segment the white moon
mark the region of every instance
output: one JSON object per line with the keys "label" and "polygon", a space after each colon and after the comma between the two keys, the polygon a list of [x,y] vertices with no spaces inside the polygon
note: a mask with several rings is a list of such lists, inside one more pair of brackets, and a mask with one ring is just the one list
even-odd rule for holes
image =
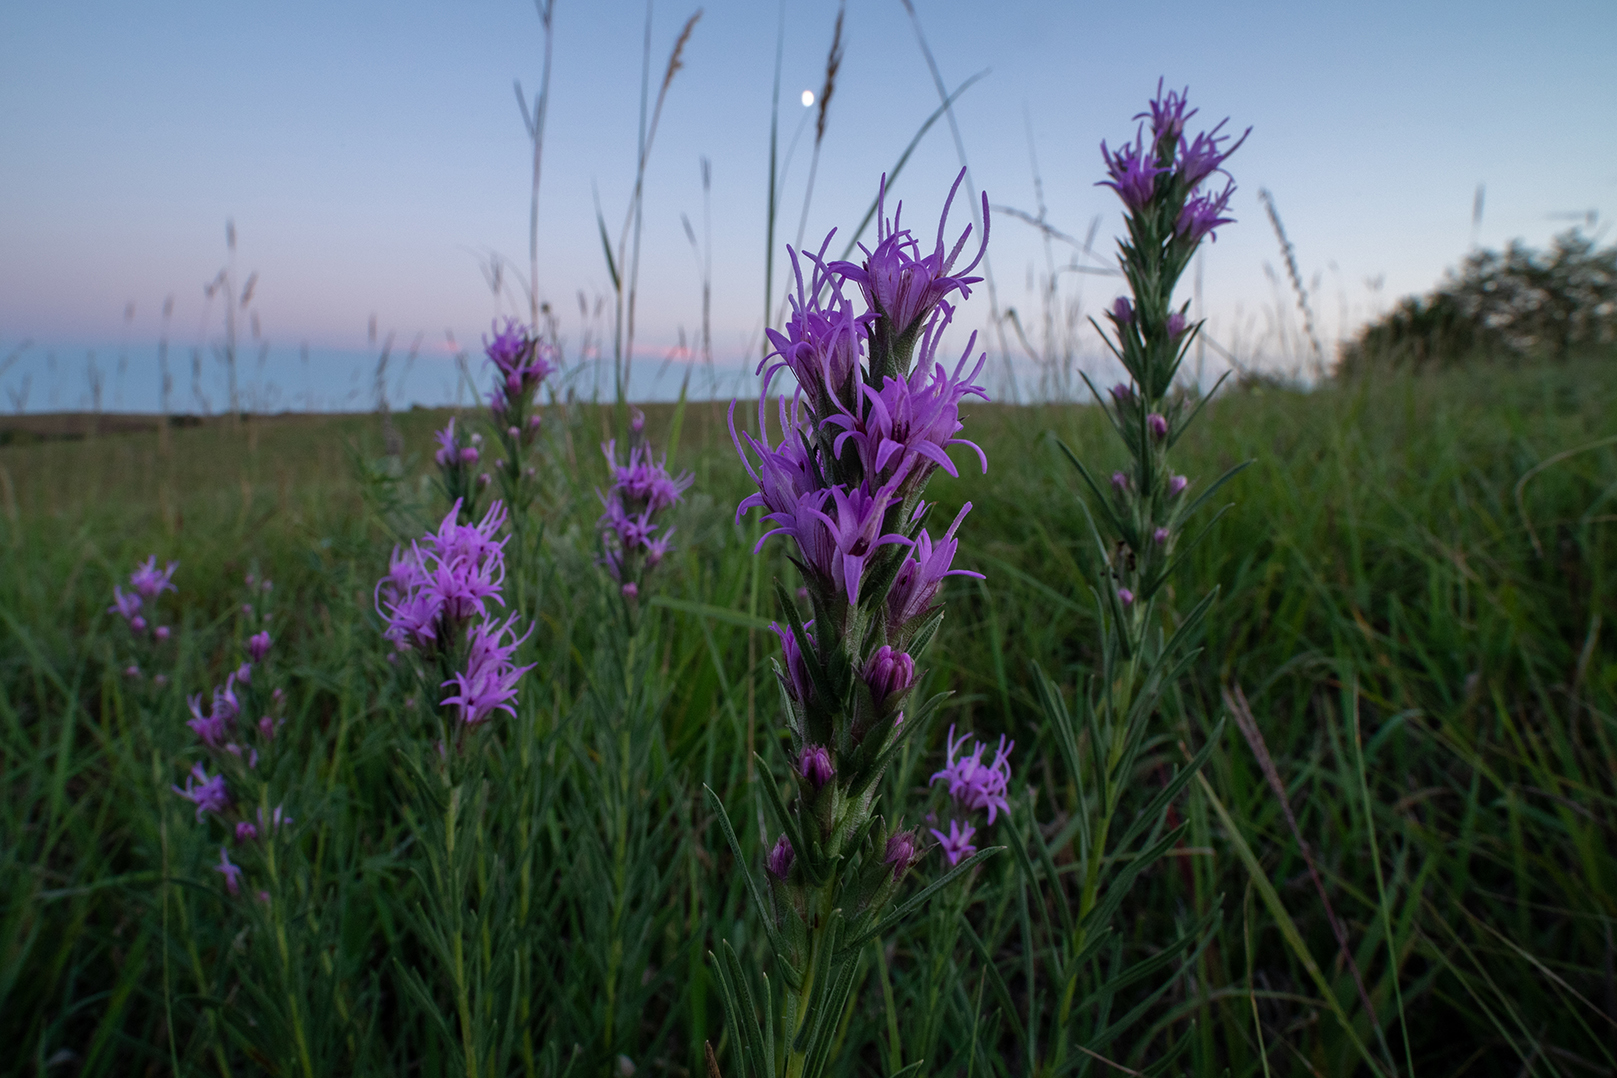
{"label": "white moon", "polygon": [[810,107],[814,104],[815,98],[813,91],[809,90],[804,90],[801,95],[801,100],[802,104],[805,108]]}

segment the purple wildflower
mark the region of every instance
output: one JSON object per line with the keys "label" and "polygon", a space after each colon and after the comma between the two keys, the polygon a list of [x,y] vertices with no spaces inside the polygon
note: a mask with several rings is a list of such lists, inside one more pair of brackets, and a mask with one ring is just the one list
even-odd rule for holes
{"label": "purple wildflower", "polygon": [[1183,313],[1177,311],[1171,313],[1168,317],[1165,328],[1171,340],[1177,341],[1184,333],[1187,328],[1188,324]]}
{"label": "purple wildflower", "polygon": [[221,845],[221,851],[220,864],[214,870],[224,875],[229,893],[233,896],[238,896],[240,892],[240,879],[243,873],[241,868],[230,861],[227,849]]}
{"label": "purple wildflower", "polygon": [[1118,325],[1127,325],[1132,323],[1134,319],[1134,308],[1128,296],[1118,296],[1109,314]]}
{"label": "purple wildflower", "polygon": [[147,599],[154,599],[165,590],[172,591],[177,590],[171,579],[178,566],[178,562],[172,561],[160,572],[156,567],[156,557],[154,553],[130,575],[130,583],[141,596]]}
{"label": "purple wildflower", "polygon": [[515,668],[512,660],[516,649],[533,632],[533,625],[522,637],[516,637],[511,629],[518,615],[514,614],[503,623],[482,622],[473,627],[470,636],[470,651],[465,672],[458,672],[442,686],[454,685],[459,691],[439,701],[441,705],[458,707],[460,721],[470,727],[486,721],[496,710],[502,710],[515,717],[516,712],[512,704],[517,696],[516,682],[536,664]]}
{"label": "purple wildflower", "polygon": [[183,789],[177,786],[170,786],[173,791],[196,805],[196,819],[200,822],[205,812],[223,813],[229,806],[229,798],[223,773],[210,778],[205,771],[204,765],[199,762],[193,766]]}
{"label": "purple wildflower", "polygon": [[863,342],[872,314],[857,318],[841,289],[842,279],[831,272],[822,259],[832,236],[828,235],[818,254],[802,254],[815,266],[806,291],[797,252],[788,247],[796,283],[796,296],[790,296],[791,314],[782,333],[768,328],[765,333],[774,349],[759,365],[758,372],[764,375],[762,394],[766,397],[774,375],[784,368],[790,370],[808,398],[809,405],[818,416],[827,416],[839,405],[853,401]]}
{"label": "purple wildflower", "polygon": [[1158,527],[1153,534],[1153,540],[1158,546],[1166,544],[1170,534],[1168,527]]}
{"label": "purple wildflower", "polygon": [[1169,170],[1155,163],[1154,156],[1146,153],[1142,135],[1138,135],[1134,143],[1126,143],[1115,153],[1109,151],[1104,140],[1100,146],[1111,178],[1095,185],[1113,187],[1130,212],[1137,213],[1149,203],[1154,194],[1156,177]]}
{"label": "purple wildflower", "polygon": [[158,625],[154,631],[155,638],[159,641],[165,641],[169,639],[171,632],[170,628],[166,625]]}
{"label": "purple wildflower", "polygon": [[1234,221],[1233,217],[1222,216],[1227,210],[1229,200],[1235,189],[1232,181],[1218,194],[1198,194],[1188,199],[1176,222],[1176,230],[1186,243],[1193,245],[1199,243],[1203,237],[1209,237],[1216,242],[1216,228]]}
{"label": "purple wildflower", "polygon": [[1010,774],[1009,754],[1014,747],[1014,741],[1008,742],[1002,734],[993,762],[983,764],[981,757],[988,748],[987,742],[979,742],[973,747],[967,746],[974,736],[967,732],[956,739],[952,724],[947,742],[946,766],[931,776],[932,784],[942,780],[947,783],[950,796],[963,807],[974,810],[987,809],[989,825],[994,822],[996,811],[1010,812],[1007,796]]}
{"label": "purple wildflower", "polygon": [[1134,391],[1128,383],[1117,383],[1111,388],[1110,393],[1115,403],[1120,407],[1133,402],[1134,398]]}
{"label": "purple wildflower", "polygon": [[239,821],[235,827],[235,838],[238,844],[256,840],[259,836],[258,829],[249,821]]}
{"label": "purple wildflower", "polygon": [[121,616],[127,621],[131,621],[137,616],[142,604],[142,597],[137,591],[126,595],[122,591],[120,586],[114,585],[114,604],[106,609],[108,613],[115,613]]}
{"label": "purple wildflower", "polygon": [[940,847],[947,858],[951,867],[957,865],[962,858],[976,852],[977,848],[971,842],[977,829],[968,823],[962,828],[958,820],[950,820],[950,833],[946,835],[936,829],[929,829],[932,835],[939,839]]}
{"label": "purple wildflower", "polygon": [[1148,111],[1135,115],[1135,120],[1151,117],[1153,142],[1159,144],[1165,139],[1172,145],[1177,144],[1182,136],[1185,124],[1199,110],[1193,109],[1186,113],[1188,87],[1183,91],[1170,91],[1164,96],[1162,88],[1164,80],[1159,78],[1157,96],[1148,104]]}
{"label": "purple wildflower", "polygon": [[1250,126],[1233,145],[1225,150],[1220,144],[1233,136],[1219,134],[1220,129],[1228,122],[1227,118],[1208,132],[1200,133],[1188,144],[1181,135],[1178,159],[1179,171],[1188,189],[1194,189],[1208,176],[1221,169],[1223,162],[1239,148],[1251,131]]}
{"label": "purple wildflower", "polygon": [[268,631],[261,631],[248,639],[246,648],[250,661],[255,663],[262,662],[272,645],[272,639]]}
{"label": "purple wildflower", "polygon": [[1158,413],[1152,413],[1147,416],[1147,426],[1151,436],[1160,441],[1166,438],[1169,426],[1165,417]]}
{"label": "purple wildflower", "polygon": [[976,258],[957,273],[953,267],[968,239],[972,228],[969,224],[945,256],[944,234],[950,207],[965,173],[963,168],[951,189],[940,219],[934,252],[921,257],[919,245],[908,230],[900,229],[901,202],[890,224],[885,217],[885,175],[878,193],[878,242],[873,252],[860,246],[866,257],[862,265],[841,261],[832,263],[826,268],[859,285],[871,310],[886,317],[895,336],[902,336],[921,324],[937,305],[956,290],[964,298],[969,297],[971,284],[978,283],[982,278],[967,276],[983,258],[988,238],[989,214],[987,194],[982,195],[984,231]]}
{"label": "purple wildflower", "polygon": [[405,551],[395,548],[388,573],[376,586],[376,608],[388,623],[383,635],[401,651],[415,645],[427,646],[444,641],[443,630],[459,622],[486,615],[486,599],[504,605],[500,592],[504,577],[503,549],[506,539],[494,540],[494,535],[507,518],[503,504],[496,500],[477,524],[458,525],[461,502],[457,500],[435,534],[431,532]]}
{"label": "purple wildflower", "polygon": [[188,697],[188,705],[193,717],[186,724],[204,744],[211,748],[221,747],[228,732],[228,720],[216,711],[204,716],[200,710],[201,694]]}
{"label": "purple wildflower", "polygon": [[435,455],[436,463],[441,467],[451,467],[458,458],[458,447],[455,435],[455,418],[451,416],[445,428],[439,431],[435,432],[434,436],[440,446]]}
{"label": "purple wildflower", "polygon": [[795,859],[795,851],[786,836],[782,833],[766,859],[766,866],[769,872],[782,881],[786,878]]}
{"label": "purple wildflower", "polygon": [[944,579],[949,576],[966,576],[985,580],[983,575],[974,571],[950,568],[959,543],[954,535],[972,505],[968,502],[964,505],[940,540],[935,545],[924,527],[914,541],[910,557],[902,565],[888,594],[888,618],[890,626],[896,629],[928,613]]}
{"label": "purple wildflower", "polygon": [[1188,479],[1182,475],[1175,475],[1170,478],[1167,488],[1168,494],[1172,497],[1177,496],[1185,490],[1188,484]]}
{"label": "purple wildflower", "polygon": [[[813,685],[804,663],[802,654],[795,635],[789,627],[784,628],[777,623],[771,622],[770,627],[781,641],[785,660],[785,677],[784,684],[789,698],[801,704],[813,699]],[[814,625],[811,620],[804,628]]]}
{"label": "purple wildflower", "polygon": [[805,745],[798,761],[798,773],[808,780],[817,791],[834,777],[835,771],[826,747],[819,745]]}

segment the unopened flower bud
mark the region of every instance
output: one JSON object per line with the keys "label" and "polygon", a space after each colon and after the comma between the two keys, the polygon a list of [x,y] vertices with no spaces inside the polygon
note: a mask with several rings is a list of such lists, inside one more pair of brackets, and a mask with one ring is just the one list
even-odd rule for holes
{"label": "unopened flower bud", "polygon": [[632,601],[638,597],[638,588],[636,582],[630,581],[623,584],[621,588],[621,592],[625,599]]}
{"label": "unopened flower bud", "polygon": [[891,836],[886,845],[884,862],[892,866],[892,875],[895,880],[901,877],[915,857],[916,851],[916,838],[913,832],[901,831]]}
{"label": "unopened flower bud", "polygon": [[460,461],[464,464],[472,464],[477,462],[480,457],[480,451],[476,448],[471,446],[461,447],[458,454]]}
{"label": "unopened flower bud", "polygon": [[477,478],[478,485],[481,487],[486,487],[490,484],[491,479],[488,473],[482,473]]}
{"label": "unopened flower bud", "polygon": [[483,439],[481,433],[473,433],[470,438],[471,444],[475,446],[481,445]]}
{"label": "unopened flower bud", "polygon": [[153,678],[154,684],[158,687],[163,687],[168,683],[169,679],[166,674],[158,674]]}
{"label": "unopened flower bud", "polygon": [[142,632],[146,629],[147,623],[142,616],[136,615],[130,621],[130,627],[137,633]]}
{"label": "unopened flower bud", "polygon": [[522,433],[516,425],[512,425],[507,428],[507,435],[513,439],[518,439]]}
{"label": "unopened flower bud", "polygon": [[1174,312],[1169,315],[1166,325],[1167,332],[1171,340],[1176,340],[1183,335],[1187,327],[1186,319],[1182,313]]}
{"label": "unopened flower bud", "polygon": [[251,684],[252,668],[250,663],[245,662],[235,671],[236,680],[244,684]]}
{"label": "unopened flower bud", "polygon": [[241,821],[236,824],[235,831],[235,838],[238,843],[258,839],[258,834],[257,829],[252,823],[245,821]]}
{"label": "unopened flower bud", "polygon": [[1129,298],[1120,295],[1114,303],[1111,314],[1115,321],[1121,325],[1126,325],[1132,323],[1134,319],[1134,310]]}
{"label": "unopened flower bud", "polygon": [[263,661],[272,645],[272,639],[268,631],[262,631],[248,638],[246,649],[250,661],[256,663]]}
{"label": "unopened flower bud", "polygon": [[795,852],[786,836],[782,834],[766,859],[766,866],[769,872],[781,880],[785,879],[795,858]]}
{"label": "unopened flower bud", "polygon": [[914,660],[909,654],[896,651],[889,645],[882,645],[868,660],[863,671],[863,677],[870,689],[873,699],[879,709],[889,696],[901,695],[912,687],[916,676]]}
{"label": "unopened flower bud", "polygon": [[1170,478],[1167,489],[1170,496],[1176,496],[1183,492],[1188,484],[1188,479],[1182,475],[1175,475]]}
{"label": "unopened flower bud", "polygon": [[1168,423],[1165,417],[1157,413],[1152,413],[1147,416],[1147,427],[1154,438],[1160,441],[1166,438],[1168,431]]}
{"label": "unopened flower bud", "polygon": [[798,772],[812,784],[815,790],[822,788],[835,774],[828,751],[824,746],[814,745],[805,745],[798,763]]}
{"label": "unopened flower bud", "polygon": [[160,625],[155,628],[154,634],[157,640],[161,641],[165,641],[169,639],[171,632],[170,628],[165,625]]}
{"label": "unopened flower bud", "polygon": [[1112,474],[1111,481],[1114,488],[1119,494],[1123,493],[1130,487],[1130,479],[1123,471],[1117,471]]}
{"label": "unopened flower bud", "polygon": [[1121,382],[1116,384],[1111,388],[1110,393],[1116,403],[1120,405],[1131,403],[1134,398],[1134,392],[1130,385]]}
{"label": "unopened flower bud", "polygon": [[1169,529],[1165,527],[1158,527],[1153,534],[1153,538],[1157,545],[1165,545],[1170,535]]}
{"label": "unopened flower bud", "polygon": [[1122,606],[1126,608],[1133,604],[1135,597],[1132,591],[1126,587],[1118,587],[1117,592],[1118,598]]}
{"label": "unopened flower bud", "polygon": [[124,671],[125,676],[133,679],[137,679],[141,677],[141,672],[137,664],[130,664]]}
{"label": "unopened flower bud", "polygon": [[630,428],[632,432],[637,433],[641,432],[644,427],[646,419],[644,412],[637,408],[631,407],[630,412]]}

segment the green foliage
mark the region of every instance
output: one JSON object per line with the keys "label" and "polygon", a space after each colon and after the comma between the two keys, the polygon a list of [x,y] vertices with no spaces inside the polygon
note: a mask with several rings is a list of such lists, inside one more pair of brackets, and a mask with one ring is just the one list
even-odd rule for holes
{"label": "green foliage", "polygon": [[1594,240],[1574,228],[1555,237],[1548,252],[1536,251],[1517,239],[1503,252],[1480,250],[1468,255],[1458,271],[1450,271],[1444,283],[1425,298],[1405,297],[1392,311],[1366,326],[1356,339],[1343,346],[1337,373],[1348,376],[1389,367],[1420,369],[1452,365],[1473,358],[1496,356],[1565,359],[1577,348],[1600,348],[1617,341],[1617,246],[1598,249]]}
{"label": "green foliage", "polygon": [[[1617,992],[1617,647],[1613,643],[1617,390],[1607,365],[1574,359],[1566,365],[1418,376],[1400,372],[1306,393],[1272,391],[1215,398],[1174,449],[1187,474],[1212,475],[1250,459],[1225,512],[1161,587],[1165,608],[1218,587],[1184,677],[1162,697],[1160,724],[1113,780],[1121,819],[1151,821],[1108,857],[1116,880],[1138,850],[1173,850],[1131,882],[1073,1000],[1072,1042],[1141,1073],[1514,1075],[1610,1072]],[[301,1074],[297,1021],[315,1073],[453,1073],[463,1057],[456,1005],[421,921],[439,902],[406,835],[402,680],[385,659],[370,592],[394,540],[442,515],[425,477],[436,414],[394,416],[411,457],[374,470],[390,492],[367,499],[344,450],[374,460],[374,419],[301,417],[173,430],[166,453],[153,433],[0,448],[0,1041],[24,1074]],[[768,809],[753,756],[779,728],[768,660],[769,581],[789,571],[732,514],[747,486],[717,406],[690,404],[674,465],[697,473],[658,601],[646,604],[634,656],[618,650],[591,553],[605,409],[546,419],[544,526],[520,608],[538,620],[519,719],[498,721],[467,821],[485,853],[463,870],[469,903],[517,910],[484,975],[510,984],[483,1030],[513,1042],[500,1074],[705,1073],[704,1041],[728,1078],[742,1073],[709,951],[759,970],[768,947],[741,869],[761,864]],[[1058,1014],[1066,922],[1051,877],[1076,895],[1080,840],[1073,763],[1088,767],[1082,685],[1102,664],[1087,562],[1093,541],[1053,433],[1104,476],[1122,455],[1098,409],[977,407],[968,419],[994,463],[989,482],[933,481],[940,517],[974,501],[958,561],[990,579],[953,584],[923,694],[954,691],[948,720],[1016,738],[1019,779],[1003,852],[849,962],[847,997],[829,1037],[833,1075],[1014,1074]],[[271,904],[229,899],[215,871],[219,841],[174,794],[193,752],[184,701],[239,663],[240,579],[250,570],[275,579],[277,667],[287,687],[287,787],[310,806],[279,846]],[[182,561],[166,687],[126,678],[123,628],[104,613],[111,585],[150,551]],[[938,725],[906,745],[882,781],[884,798],[917,802],[940,758]],[[1215,721],[1227,686],[1242,686],[1297,823],[1294,831],[1246,739]],[[731,808],[738,859],[701,794],[706,784]],[[1301,836],[1344,931],[1345,954],[1311,882]],[[621,946],[609,1041],[605,984],[615,938]],[[1072,1048],[1066,1073],[1112,1074],[1106,1064]],[[738,985],[739,1006],[766,1013],[765,985]],[[1036,664],[1075,721],[1069,745]],[[944,874],[935,853],[898,901]],[[1161,803],[1204,749],[1203,775]],[[664,442],[669,412],[652,410],[647,430]]]}

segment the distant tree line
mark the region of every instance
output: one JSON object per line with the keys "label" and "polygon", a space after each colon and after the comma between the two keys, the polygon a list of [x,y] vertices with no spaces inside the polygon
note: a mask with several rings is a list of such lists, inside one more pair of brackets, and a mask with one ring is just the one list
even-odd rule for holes
{"label": "distant tree line", "polygon": [[1419,369],[1448,366],[1476,358],[1564,360],[1575,350],[1617,343],[1617,245],[1602,248],[1576,228],[1555,237],[1548,251],[1535,250],[1517,239],[1503,252],[1482,249],[1468,256],[1458,271],[1450,270],[1441,285],[1425,297],[1404,297],[1391,311],[1367,325],[1339,351],[1338,375],[1351,376],[1368,368],[1403,366]]}

